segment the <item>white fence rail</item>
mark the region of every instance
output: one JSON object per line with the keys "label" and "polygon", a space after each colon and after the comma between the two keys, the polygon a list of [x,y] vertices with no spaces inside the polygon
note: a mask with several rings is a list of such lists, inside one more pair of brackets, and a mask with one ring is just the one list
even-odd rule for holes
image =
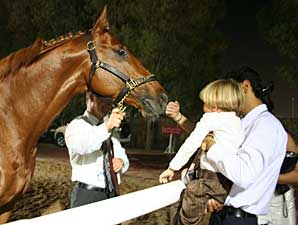
{"label": "white fence rail", "polygon": [[139,191],[131,193],[114,198],[94,203],[71,209],[64,210],[59,212],[31,219],[21,220],[9,223],[9,225],[27,225],[25,224],[36,225],[75,224],[83,224],[94,225],[92,224],[111,225],[118,224],[123,222],[146,214],[174,203],[179,200],[181,192],[185,187],[184,183],[179,180],[160,185]]}

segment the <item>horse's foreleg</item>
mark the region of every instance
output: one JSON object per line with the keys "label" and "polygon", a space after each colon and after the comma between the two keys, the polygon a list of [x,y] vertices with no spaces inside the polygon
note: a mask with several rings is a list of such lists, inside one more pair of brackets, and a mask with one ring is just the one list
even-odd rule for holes
{"label": "horse's foreleg", "polygon": [[9,219],[12,212],[13,211],[7,211],[9,212],[5,212],[0,215],[0,224],[4,224],[7,223],[7,222]]}

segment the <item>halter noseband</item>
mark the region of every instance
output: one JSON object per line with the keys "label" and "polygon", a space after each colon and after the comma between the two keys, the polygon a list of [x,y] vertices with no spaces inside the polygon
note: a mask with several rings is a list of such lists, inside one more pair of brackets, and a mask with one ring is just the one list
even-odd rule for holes
{"label": "halter noseband", "polygon": [[152,74],[147,77],[142,77],[138,79],[133,79],[129,77],[115,68],[99,60],[97,56],[95,46],[92,40],[91,35],[89,30],[87,33],[86,31],[87,46],[87,50],[89,54],[91,62],[91,66],[89,74],[88,83],[87,82],[88,91],[92,92],[95,96],[99,97],[103,97],[95,91],[92,87],[91,82],[97,68],[101,68],[109,72],[124,82],[126,86],[122,89],[113,102],[121,111],[124,111],[126,107],[125,108],[124,102],[128,95],[137,87],[145,83],[153,81],[157,81],[157,80],[156,76]]}

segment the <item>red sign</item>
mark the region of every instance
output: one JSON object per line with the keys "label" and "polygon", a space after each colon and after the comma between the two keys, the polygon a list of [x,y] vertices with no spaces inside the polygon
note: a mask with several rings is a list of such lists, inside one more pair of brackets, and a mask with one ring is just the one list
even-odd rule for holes
{"label": "red sign", "polygon": [[180,135],[184,132],[183,131],[180,127],[176,126],[172,126],[168,124],[163,124],[162,127],[162,134],[169,134]]}

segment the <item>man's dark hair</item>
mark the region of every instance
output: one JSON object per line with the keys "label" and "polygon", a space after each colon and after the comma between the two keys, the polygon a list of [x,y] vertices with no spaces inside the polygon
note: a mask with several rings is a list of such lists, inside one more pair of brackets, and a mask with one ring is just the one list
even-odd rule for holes
{"label": "man's dark hair", "polygon": [[274,88],[273,82],[264,82],[261,78],[261,77],[256,71],[249,67],[245,66],[246,67],[241,67],[239,70],[228,73],[226,77],[228,78],[232,78],[238,82],[242,82],[245,80],[249,80],[251,84],[254,93],[256,97],[260,99],[264,104],[266,104],[269,111],[272,111],[274,107],[273,103],[271,99],[270,94],[273,90]]}
{"label": "man's dark hair", "polygon": [[88,101],[90,98],[95,98],[99,100],[103,103],[107,104],[111,104],[112,106],[113,102],[113,99],[110,97],[97,96],[91,92],[88,91],[86,94],[86,105]]}

